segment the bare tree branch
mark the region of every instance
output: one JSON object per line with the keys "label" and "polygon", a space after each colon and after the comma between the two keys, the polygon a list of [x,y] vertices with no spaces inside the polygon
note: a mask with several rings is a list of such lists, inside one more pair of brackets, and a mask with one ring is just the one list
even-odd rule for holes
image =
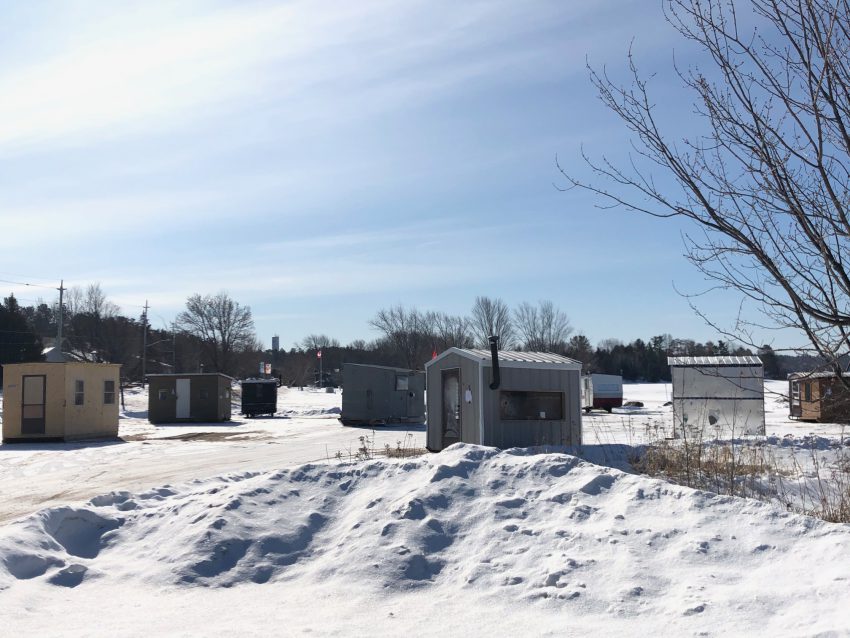
{"label": "bare tree branch", "polygon": [[[848,350],[850,325],[850,211],[850,2],[846,0],[665,0],[665,17],[684,39],[700,47],[712,63],[709,71],[675,69],[694,98],[695,135],[675,142],[663,134],[646,80],[629,53],[630,86],[620,86],[605,73],[589,67],[590,78],[602,102],[634,133],[633,152],[625,167],[581,153],[600,182],[583,181],[560,168],[570,188],[582,188],[599,195],[601,208],[616,206],[662,218],[681,217],[692,221],[702,232],[685,235],[687,258],[721,289],[735,290],[761,311],[772,327],[792,328],[803,333],[810,345],[805,349],[826,359],[837,372]],[[739,319],[735,327],[722,332],[746,343],[753,342],[747,323]],[[760,20],[759,30],[743,30],[738,19],[744,8]],[[653,170],[673,179],[673,186],[658,187]]]}

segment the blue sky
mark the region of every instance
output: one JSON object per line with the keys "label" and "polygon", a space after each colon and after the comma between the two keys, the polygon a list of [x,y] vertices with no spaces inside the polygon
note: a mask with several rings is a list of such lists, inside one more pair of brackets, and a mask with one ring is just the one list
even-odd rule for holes
{"label": "blue sky", "polygon": [[[286,347],[310,333],[326,333],[344,342],[377,336],[367,324],[377,309],[395,304],[467,314],[476,295],[499,296],[511,304],[549,298],[567,312],[575,329],[592,340],[646,338],[664,332],[703,340],[719,336],[696,317],[675,289],[695,292],[707,286],[683,257],[682,224],[600,209],[586,193],[558,191],[555,160],[582,174],[581,149],[623,158],[629,141],[625,130],[599,103],[587,78],[585,61],[621,72],[631,42],[643,68],[660,72],[652,84],[672,131],[686,131],[691,106],[682,100],[670,62],[695,62],[662,17],[660,3],[643,0],[551,1],[254,1],[240,2],[29,2],[4,5],[0,34],[0,279],[82,286],[97,281],[126,314],[137,315],[147,298],[154,327],[165,327],[190,294],[225,291],[252,308],[259,337],[268,346],[276,333]],[[739,301],[729,294],[706,299],[706,310],[720,323],[733,320]],[[50,291],[3,285],[23,299],[52,298]]]}

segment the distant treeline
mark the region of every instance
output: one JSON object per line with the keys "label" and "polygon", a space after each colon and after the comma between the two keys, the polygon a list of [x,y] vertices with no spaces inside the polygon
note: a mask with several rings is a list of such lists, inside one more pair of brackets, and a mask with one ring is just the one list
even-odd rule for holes
{"label": "distant treeline", "polygon": [[[639,339],[627,344],[608,339],[593,348],[587,338],[582,335],[575,335],[563,347],[549,350],[582,361],[585,374],[593,372],[622,375],[627,381],[659,382],[670,381],[670,369],[666,362],[669,355],[753,355],[752,350],[741,347],[729,348],[723,341],[701,343],[686,339],[677,339],[666,336],[657,336],[645,341]],[[384,338],[368,343],[356,342],[344,347],[334,340],[322,335],[315,335],[310,338],[316,345],[306,348],[302,345],[285,352],[267,353],[277,369],[282,371],[285,381],[299,385],[312,384],[318,372],[316,354],[321,348],[325,383],[336,385],[340,381],[338,373],[343,362],[408,367],[408,363],[401,352]],[[767,346],[757,352],[765,363],[765,376],[772,379],[785,378],[786,371],[781,369],[781,363],[785,363],[788,371],[796,370],[794,357],[779,357]],[[412,367],[422,369],[431,355]]]}
{"label": "distant treeline", "polygon": [[[81,359],[122,364],[122,378],[138,382],[145,373],[219,371],[241,378],[257,375],[259,362],[271,363],[276,376],[288,385],[309,385],[319,381],[319,349],[325,384],[339,384],[342,364],[348,362],[421,369],[433,355],[453,346],[486,348],[488,335],[499,335],[502,349],[537,350],[562,354],[582,362],[585,372],[620,374],[628,381],[669,381],[668,355],[754,355],[752,350],[720,340],[702,343],[665,334],[626,343],[608,338],[594,347],[586,336],[574,333],[565,313],[548,300],[509,308],[502,300],[478,296],[469,316],[457,316],[396,306],[379,310],[369,324],[380,336],[370,341],[356,340],[344,346],[328,335],[308,335],[287,350],[270,351],[257,342],[250,311],[223,294],[191,297],[187,300],[187,307],[170,326],[152,327],[144,313],[137,318],[123,315],[118,306],[107,299],[97,283],[85,289],[71,288],[65,298],[63,326],[64,350]],[[54,345],[58,327],[58,301],[23,306],[11,295],[0,306],[0,363],[39,360],[43,348]],[[783,378],[788,371],[816,368],[818,361],[776,355],[768,345],[754,352],[763,358],[767,378]]]}

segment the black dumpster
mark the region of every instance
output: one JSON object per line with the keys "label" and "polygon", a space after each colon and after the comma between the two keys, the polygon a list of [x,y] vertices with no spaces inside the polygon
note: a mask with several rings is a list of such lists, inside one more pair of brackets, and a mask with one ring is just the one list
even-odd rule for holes
{"label": "black dumpster", "polygon": [[273,416],[277,408],[277,380],[271,379],[248,379],[241,382],[242,391],[241,406],[241,413],[247,417],[251,417],[259,415],[268,415]]}

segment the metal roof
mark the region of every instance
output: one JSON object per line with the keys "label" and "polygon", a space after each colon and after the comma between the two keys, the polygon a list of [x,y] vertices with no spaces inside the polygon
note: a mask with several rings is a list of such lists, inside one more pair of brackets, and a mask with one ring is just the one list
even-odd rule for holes
{"label": "metal roof", "polygon": [[[836,373],[831,371],[820,371],[818,372],[795,372],[787,374],[787,378],[795,380],[813,378],[837,378]],[[840,376],[845,377],[850,377],[850,372],[845,372]]]}
{"label": "metal roof", "polygon": [[422,373],[422,370],[414,370],[406,368],[378,365],[363,363],[354,363],[344,362],[342,366],[354,366],[385,370],[393,371],[399,373],[408,373],[412,374],[415,373]]}
{"label": "metal roof", "polygon": [[[580,362],[564,356],[552,353],[540,352],[506,351],[498,351],[499,362],[505,361],[529,363],[556,363],[579,364]],[[484,349],[459,349],[481,359],[491,360],[491,350]]]}
{"label": "metal roof", "polygon": [[[541,352],[507,351],[498,351],[499,364],[505,367],[530,367],[580,369],[582,365],[579,361],[558,354]],[[426,368],[431,364],[449,354],[454,353],[479,362],[485,365],[491,365],[491,352],[487,349],[464,349],[452,347],[440,354],[437,358],[430,361],[426,364]]]}
{"label": "metal roof", "polygon": [[668,357],[668,366],[675,366],[690,367],[701,366],[713,367],[722,366],[762,366],[763,363],[759,357],[750,355],[746,356],[680,356]]}

